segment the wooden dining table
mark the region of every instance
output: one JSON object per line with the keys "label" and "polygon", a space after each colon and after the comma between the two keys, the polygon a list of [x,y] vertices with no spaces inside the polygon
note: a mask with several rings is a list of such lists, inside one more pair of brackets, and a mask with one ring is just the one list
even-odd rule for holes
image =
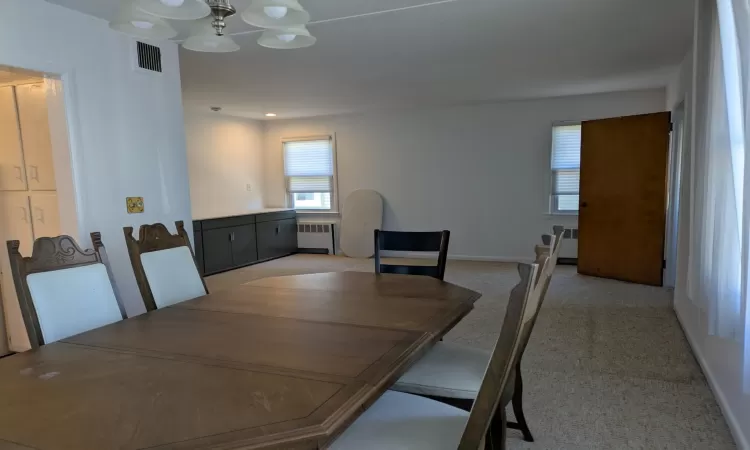
{"label": "wooden dining table", "polygon": [[348,272],[286,276],[262,279],[141,315],[0,360],[0,449],[71,450],[150,449],[323,449],[398,379],[403,372],[471,310],[480,295],[472,290],[427,277]]}

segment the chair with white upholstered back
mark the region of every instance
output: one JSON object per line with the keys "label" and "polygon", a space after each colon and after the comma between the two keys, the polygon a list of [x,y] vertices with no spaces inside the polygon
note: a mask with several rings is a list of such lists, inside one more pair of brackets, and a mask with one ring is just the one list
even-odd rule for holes
{"label": "chair with white upholstered back", "polygon": [[31,257],[23,257],[19,251],[20,241],[7,241],[10,265],[24,322],[32,349],[56,341],[124,319],[126,315],[115,288],[100,233],[91,233],[94,249],[82,250],[71,236],[45,237],[35,240]]}
{"label": "chair with white upholstered back", "polygon": [[[469,411],[474,403],[479,391],[481,381],[491,353],[483,349],[443,341],[434,346],[425,356],[414,364],[390,389],[423,396]],[[549,286],[552,274],[555,269],[563,238],[563,228],[555,229],[555,236],[543,236],[544,245],[536,246],[537,263],[540,264],[540,273],[536,281],[535,288],[539,293],[539,301],[528,326],[522,333],[520,350],[514,364],[513,377],[503,398],[503,406],[511,401],[516,422],[508,424],[508,427],[521,430],[526,441],[533,442],[533,437],[526,421],[523,409],[523,380],[521,374],[521,360]]]}
{"label": "chair with white upholstered back", "polygon": [[[523,332],[529,327],[537,309],[540,291],[537,287],[543,281],[544,271],[536,264],[518,264],[518,270],[521,280],[511,292],[500,335],[487,363],[480,381],[480,387],[470,412],[427,398],[402,392],[387,391],[342,433],[330,446],[330,450],[379,450],[383,449],[400,450],[505,450],[506,417],[503,399],[513,378],[514,363],[521,348]],[[540,280],[535,286],[538,274]]]}
{"label": "chair with white upholstered back", "polygon": [[124,227],[124,233],[130,258],[137,282],[147,310],[150,311],[202,296],[209,292],[198,270],[188,236],[182,221],[176,222],[177,235],[172,235],[162,223],[140,226],[138,240],[133,237],[133,227]]}

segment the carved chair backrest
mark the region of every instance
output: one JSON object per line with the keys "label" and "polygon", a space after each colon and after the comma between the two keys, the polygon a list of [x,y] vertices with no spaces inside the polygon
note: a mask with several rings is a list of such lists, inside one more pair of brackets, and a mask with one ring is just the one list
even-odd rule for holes
{"label": "carved chair backrest", "polygon": [[7,241],[10,265],[20,307],[30,343],[33,348],[126,318],[125,310],[115,287],[106,252],[99,232],[91,233],[93,249],[82,249],[71,236],[45,237],[35,240],[31,257],[25,257],[19,253],[20,241]]}
{"label": "carved chair backrest", "polygon": [[182,221],[176,223],[177,234],[171,234],[165,225],[159,223],[140,226],[138,240],[133,237],[133,227],[124,227],[125,238],[131,262],[139,288],[147,310],[150,311],[207,294],[208,290],[199,272],[189,238]]}

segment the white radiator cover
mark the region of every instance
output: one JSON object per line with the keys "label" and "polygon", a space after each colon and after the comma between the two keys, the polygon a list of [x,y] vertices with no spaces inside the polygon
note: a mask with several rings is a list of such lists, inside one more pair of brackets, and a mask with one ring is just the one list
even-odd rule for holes
{"label": "white radiator cover", "polygon": [[298,247],[303,254],[307,250],[328,250],[328,254],[335,255],[335,224],[331,222],[309,221],[311,222],[299,221],[297,226],[298,230]]}

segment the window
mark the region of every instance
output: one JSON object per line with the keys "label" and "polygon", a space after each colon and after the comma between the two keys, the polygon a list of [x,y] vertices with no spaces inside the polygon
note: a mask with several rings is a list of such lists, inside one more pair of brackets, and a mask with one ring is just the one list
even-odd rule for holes
{"label": "window", "polygon": [[550,209],[552,213],[574,214],[578,212],[579,202],[580,168],[581,140],[581,124],[570,124],[553,125],[551,165],[552,173],[552,189],[550,203]]}
{"label": "window", "polygon": [[315,210],[328,211],[332,209],[334,190],[334,162],[332,138],[322,138],[321,139],[287,140],[283,141],[284,163],[286,186],[290,204],[293,208],[303,210]]}

